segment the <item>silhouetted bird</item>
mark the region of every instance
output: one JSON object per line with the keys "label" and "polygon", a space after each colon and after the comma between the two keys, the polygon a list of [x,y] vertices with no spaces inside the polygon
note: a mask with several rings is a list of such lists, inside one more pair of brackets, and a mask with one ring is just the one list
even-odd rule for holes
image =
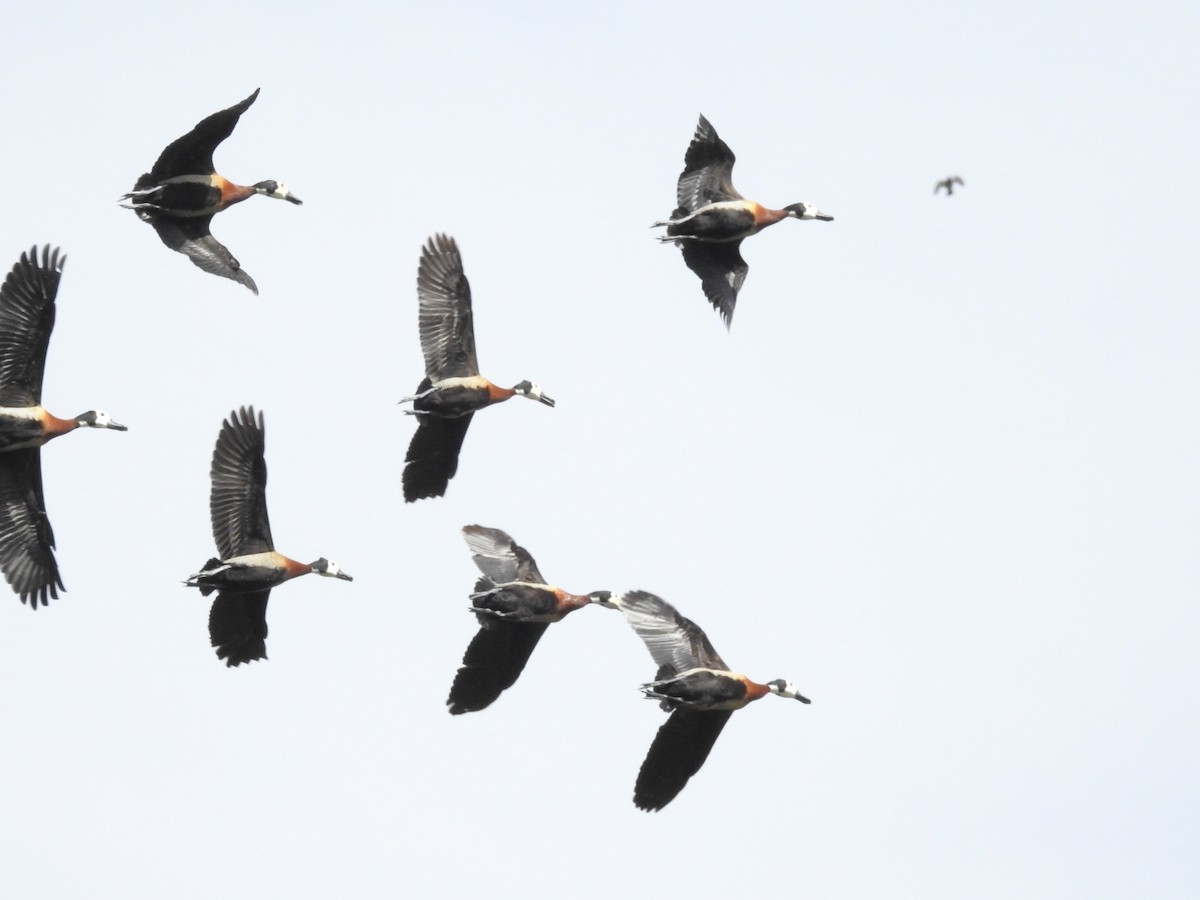
{"label": "silhouetted bird", "polygon": [[642,686],[646,697],[660,700],[662,708],[672,713],[659,730],[639,773],[635,787],[634,804],[647,811],[660,810],[678,795],[690,778],[700,770],[732,712],[770,693],[808,703],[791,682],[780,679],[761,684],[729,669],[700,628],[660,598],[647,592],[635,591],[597,602],[620,610],[636,633],[642,638],[659,668],[655,680]]}
{"label": "silhouetted bird", "polygon": [[212,529],[219,556],[209,560],[199,572],[187,578],[186,585],[199,588],[203,596],[219,592],[210,610],[209,629],[212,644],[230,667],[266,657],[266,608],[271,589],[290,579],[311,573],[353,581],[337,564],[322,557],[312,563],[301,563],[274,551],[265,495],[267,478],[263,418],[250,407],[233,411],[222,425],[212,457],[210,508]]}
{"label": "silhouetted bird", "polygon": [[944,179],[936,183],[934,190],[935,195],[944,188],[948,196],[954,194],[954,185],[966,186],[960,176],[955,175]]}
{"label": "silhouetted bird", "polygon": [[729,327],[739,291],[747,275],[748,266],[740,255],[740,241],[787,217],[832,221],[832,217],[805,203],[795,203],[780,209],[770,209],[742,197],[732,185],[730,176],[736,157],[702,114],[694,136],[685,156],[685,167],[678,180],[676,209],[669,220],[655,222],[652,227],[666,226],[668,232],[658,240],[678,244],[688,267],[701,279],[704,293]]}
{"label": "silhouetted bird", "polygon": [[49,602],[63,586],[53,551],[55,543],[44,502],[40,454],[41,444],[81,427],[127,430],[102,411],[87,411],[69,419],[59,419],[41,406],[42,382],[49,340],[55,321],[55,303],[65,257],[45,246],[39,259],[37,247],[22,255],[0,287],[0,566],[10,586],[34,609]]}
{"label": "silhouetted bird", "polygon": [[232,133],[240,117],[255,100],[259,92],[257,88],[254,93],[240,103],[205,118],[187,134],[173,142],[163,150],[151,171],[138,178],[134,190],[121,197],[132,202],[121,206],[135,210],[142,219],[152,225],[165,245],[187,256],[204,271],[238,281],[257,295],[257,286],[224,245],[215,239],[209,231],[213,215],[256,194],[286,200],[299,206],[302,202],[283,184],[270,179],[247,187],[234,184],[215,172],[212,157],[215,148]]}
{"label": "silhouetted bird", "polygon": [[515,683],[548,625],[559,621],[571,612],[591,603],[608,601],[611,595],[606,591],[575,595],[545,583],[531,555],[501,530],[471,524],[463,529],[464,536],[483,575],[477,582],[470,600],[480,628],[467,650],[447,700],[450,713],[455,715],[484,709]]}
{"label": "silhouetted bird", "polygon": [[455,239],[439,234],[431,237],[422,251],[418,274],[419,329],[426,374],[415,394],[398,402],[413,402],[413,409],[405,412],[418,417],[418,428],[409,445],[402,479],[405,501],[442,496],[456,471],[463,441],[474,412],[519,394],[552,407],[556,404],[534,382],[522,381],[510,388],[499,387],[480,375],[476,356],[470,288]]}

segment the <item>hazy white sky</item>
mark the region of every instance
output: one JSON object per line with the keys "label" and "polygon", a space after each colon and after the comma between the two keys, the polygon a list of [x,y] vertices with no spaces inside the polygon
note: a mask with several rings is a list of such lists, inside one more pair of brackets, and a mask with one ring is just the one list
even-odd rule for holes
{"label": "hazy white sky", "polygon": [[[203,8],[81,6],[52,19],[28,3],[7,12],[0,72],[5,188],[0,270],[36,242],[68,253],[43,398],[59,416],[102,407],[131,430],[72,434],[43,450],[46,496],[67,593],[43,611],[0,601],[0,892],[7,898],[520,896],[821,898],[1194,897],[1200,882],[1197,542],[1200,533],[1196,175],[1199,13],[1189,4],[923,4],[633,4],[299,5],[213,2]],[[757,679],[791,678],[813,705],[766,699],[735,715],[703,770],[664,812],[645,815],[631,805],[634,777],[664,714],[637,693],[655,666],[618,613],[586,608],[549,631],[519,683],[486,712],[451,718],[444,697],[476,624],[465,610],[476,573],[459,529],[474,522],[508,530],[567,591],[650,589],[702,625],[726,661]],[[307,577],[272,593],[267,661],[228,671],[207,644],[207,601],[179,584],[211,555],[208,467],[222,417],[250,402],[265,412],[271,524],[281,553],[338,559],[354,584]],[[538,380],[558,408],[517,401],[477,415],[446,498],[404,506],[399,475],[413,424],[395,405],[422,377],[414,280],[421,243],[436,230],[456,237],[473,287],[480,366],[497,383]],[[261,297],[195,268],[116,202],[170,140],[261,86],[262,93],[215,159],[233,181],[285,180],[304,207],[255,198],[216,217],[213,230],[258,282]],[[750,271],[728,334],[674,248],[657,245],[648,224],[671,212],[684,152],[701,111],[738,155],[737,188],[769,206],[812,201],[836,222],[782,222],[743,246]],[[931,192],[950,173],[967,181],[952,199]]]}

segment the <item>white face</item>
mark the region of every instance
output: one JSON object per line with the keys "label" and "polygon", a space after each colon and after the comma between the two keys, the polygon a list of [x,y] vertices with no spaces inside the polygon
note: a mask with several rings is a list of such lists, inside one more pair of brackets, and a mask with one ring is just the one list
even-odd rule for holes
{"label": "white face", "polygon": [[544,394],[542,390],[538,384],[530,382],[525,382],[529,385],[527,389],[521,391],[522,395],[532,399],[537,400],[551,407],[555,406],[555,401]]}
{"label": "white face", "polygon": [[264,193],[268,196],[279,199],[283,199],[287,200],[292,199],[291,191],[284,183],[277,183],[274,191]]}
{"label": "white face", "polygon": [[795,685],[789,681],[777,680],[769,684],[769,687],[772,692],[784,697],[795,698],[799,693]]}
{"label": "white face", "polygon": [[88,417],[77,420],[80,424],[88,427],[103,428],[123,431],[127,430],[126,427],[117,423],[104,411],[96,410],[91,412]]}

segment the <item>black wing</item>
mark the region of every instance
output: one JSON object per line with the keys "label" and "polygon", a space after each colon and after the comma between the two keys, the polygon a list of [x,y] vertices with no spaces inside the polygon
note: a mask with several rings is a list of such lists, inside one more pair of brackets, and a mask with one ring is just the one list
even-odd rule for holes
{"label": "black wing", "polygon": [[243,593],[219,592],[211,608],[209,622],[210,638],[219,658],[225,659],[228,667],[266,658],[265,640],[267,636],[266,609],[270,591],[265,591]]}
{"label": "black wing", "polygon": [[194,174],[209,175],[215,172],[212,157],[215,148],[232,133],[241,116],[257,98],[260,89],[256,89],[249,97],[235,105],[206,117],[189,132],[168,145],[161,153],[151,171],[145,174],[138,180],[135,189],[144,189],[176,176]]}
{"label": "black wing", "polygon": [[232,412],[222,425],[213,454],[211,469],[210,511],[214,538],[221,559],[272,550],[273,545],[265,495],[267,472],[264,455],[265,439],[262,413],[255,414],[253,407],[243,407]]}
{"label": "black wing", "polygon": [[419,330],[427,375],[434,382],[453,377],[464,377],[479,374],[475,345],[470,287],[464,272],[460,252],[454,239],[438,233],[430,238],[423,248],[418,270]]}
{"label": "black wing", "polygon": [[245,286],[257,295],[258,291],[255,281],[241,268],[239,261],[210,232],[211,215],[206,216],[177,218],[142,210],[138,214],[153,226],[164,244],[171,249],[184,254],[198,267],[206,272],[231,279]]}
{"label": "black wing", "polygon": [[12,589],[20,594],[22,602],[28,602],[35,609],[40,605],[48,605],[48,598],[58,599],[57,589],[64,589],[53,552],[54,536],[45,511],[40,463],[40,448],[34,447],[0,453],[0,567]]}
{"label": "black wing", "polygon": [[748,273],[748,266],[740,255],[740,241],[718,242],[685,241],[678,242],[686,264],[702,280],[702,288],[709,301],[720,314],[729,328],[739,291]]}
{"label": "black wing", "polygon": [[638,808],[649,811],[660,810],[673,800],[703,765],[732,712],[727,710],[715,711],[701,711],[677,708],[660,728],[642,765],[635,785],[634,802]]}
{"label": "black wing", "polygon": [[454,680],[447,703],[451,714],[455,715],[484,709],[497,699],[501,693],[515,683],[549,624],[538,622],[512,622],[480,615],[481,627],[465,653],[463,663]]}
{"label": "black wing", "polygon": [[56,309],[55,300],[66,256],[46,245],[40,258],[36,246],[27,254],[23,253],[0,287],[0,406],[23,407],[40,405],[43,375],[49,339],[54,325]]}
{"label": "black wing", "polygon": [[419,424],[408,448],[402,479],[405,501],[410,502],[424,498],[440,497],[445,493],[449,481],[456,473],[460,451],[473,414],[448,419],[426,414],[418,416]]}
{"label": "black wing", "polygon": [[736,157],[705,117],[701,115],[693,138],[685,155],[685,168],[679,177],[677,187],[677,204],[687,214],[714,202],[743,199],[734,188],[730,177]]}
{"label": "black wing", "polygon": [[500,529],[488,528],[476,524],[463,527],[464,537],[473,553],[473,559],[483,574],[493,582],[499,584],[514,582],[546,584],[531,554]]}

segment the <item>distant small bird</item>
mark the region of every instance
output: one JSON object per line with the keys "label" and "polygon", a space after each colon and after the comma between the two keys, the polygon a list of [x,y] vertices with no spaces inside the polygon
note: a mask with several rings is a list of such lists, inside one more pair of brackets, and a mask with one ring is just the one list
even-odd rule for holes
{"label": "distant small bird", "polygon": [[189,257],[195,265],[207,272],[236,280],[258,295],[257,286],[224,245],[215,239],[209,231],[213,215],[256,194],[286,200],[299,206],[303,202],[283,184],[270,179],[248,186],[236,185],[215,172],[212,158],[215,148],[232,133],[240,117],[256,99],[259,92],[257,88],[254,93],[240,103],[204,118],[187,134],[173,142],[163,150],[151,171],[138,179],[133,190],[120,198],[131,202],[122,206],[136,211],[139,217],[153,226],[166,246]]}
{"label": "distant small bird", "polygon": [[55,417],[41,405],[42,383],[48,345],[56,315],[56,297],[66,257],[46,245],[40,258],[36,247],[21,256],[0,287],[0,568],[15,592],[35,610],[64,589],[53,552],[55,541],[45,508],[40,458],[41,444],[82,426],[127,431],[102,411],[87,411],[67,420]]}
{"label": "distant small bird", "polygon": [[210,559],[201,570],[187,579],[185,585],[198,588],[203,596],[219,592],[210,610],[209,628],[212,645],[228,667],[266,658],[266,608],[271,589],[289,579],[312,573],[349,581],[354,580],[334,562],[321,558],[306,565],[274,551],[265,495],[267,477],[263,417],[251,407],[233,411],[222,424],[212,459],[210,509],[212,529],[219,557]]}
{"label": "distant small bird", "polygon": [[571,612],[593,602],[608,602],[612,594],[605,590],[577,596],[546,583],[531,555],[502,530],[472,525],[463,528],[464,536],[483,575],[477,582],[470,600],[480,628],[466,651],[462,665],[453,682],[447,704],[452,715],[482,710],[495,701],[502,692],[514,684],[549,624],[559,621]]}
{"label": "distant small bird", "polygon": [[510,388],[499,387],[480,375],[476,355],[470,288],[455,239],[438,233],[423,247],[418,273],[419,329],[426,375],[413,395],[398,402],[413,402],[413,409],[404,412],[418,417],[418,428],[408,448],[402,479],[405,501],[443,496],[456,470],[463,441],[474,412],[518,394],[553,407],[556,401],[545,395],[537,384],[524,380]]}
{"label": "distant small bird", "polygon": [[741,196],[732,185],[731,174],[736,157],[702,114],[694,136],[685,156],[685,168],[678,178],[676,209],[669,220],[654,222],[652,227],[666,226],[668,232],[658,240],[678,244],[688,267],[701,279],[704,293],[729,328],[739,291],[749,270],[739,251],[741,241],[768,226],[789,217],[833,221],[832,217],[805,203],[795,203],[778,210],[766,208]]}
{"label": "distant small bird", "polygon": [[944,188],[948,196],[953,195],[954,191],[954,185],[966,186],[960,176],[955,175],[944,179],[935,184],[934,193],[937,194],[940,189]]}
{"label": "distant small bird", "polygon": [[601,605],[619,609],[636,633],[642,638],[659,668],[655,681],[642,685],[646,697],[660,700],[661,708],[672,711],[669,720],[661,727],[640,770],[635,786],[634,803],[638,808],[649,811],[660,810],[672,801],[702,766],[732,712],[770,693],[808,703],[791,682],[779,679],[761,685],[728,668],[700,628],[659,597],[641,590],[613,596]]}

